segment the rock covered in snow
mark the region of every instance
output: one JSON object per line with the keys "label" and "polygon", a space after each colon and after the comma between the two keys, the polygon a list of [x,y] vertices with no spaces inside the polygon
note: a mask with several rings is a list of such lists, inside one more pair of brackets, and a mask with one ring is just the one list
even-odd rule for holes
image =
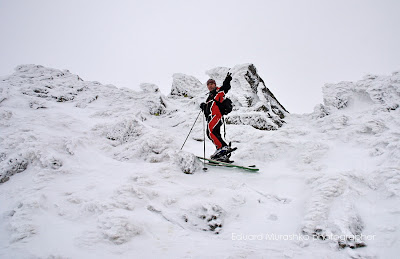
{"label": "rock covered in snow", "polygon": [[398,71],[389,76],[366,75],[362,80],[355,82],[341,82],[337,84],[326,84],[323,89],[324,101],[325,106],[341,109],[358,105],[362,102],[366,105],[377,105],[388,110],[396,110],[400,105],[399,97],[400,95],[400,71]]}
{"label": "rock covered in snow", "polygon": [[98,85],[100,84],[97,82],[92,82],[88,83],[83,81],[80,77],[71,73],[67,70],[60,70],[48,68],[38,65],[21,65],[16,68],[16,72],[12,75],[2,80],[2,99],[5,100],[11,92],[17,91],[27,96],[31,97],[30,108],[36,109],[47,108],[43,103],[45,100],[59,102],[69,102],[74,101],[81,104],[83,102],[90,103],[96,100],[98,96],[88,92],[88,88]]}
{"label": "rock covered in snow", "polygon": [[2,157],[0,161],[1,163],[0,179],[0,183],[3,183],[9,180],[12,175],[25,171],[27,168],[29,163],[27,159],[24,156],[20,155],[16,157],[12,158],[8,158],[8,161],[3,163],[7,155],[4,153],[2,153]]}
{"label": "rock covered in snow", "polygon": [[311,115],[317,122],[321,131],[344,140],[345,141],[355,141],[363,144],[369,147],[370,154],[375,157],[386,157],[388,161],[392,161],[394,166],[400,165],[400,148],[400,140],[398,136],[400,124],[399,116],[400,96],[400,72],[395,72],[388,76],[381,76],[367,75],[362,80],[355,82],[341,82],[337,84],[326,84],[323,89],[323,96],[324,104],[317,105]]}
{"label": "rock covered in snow", "polygon": [[[163,143],[171,143],[171,138],[162,134],[158,134],[142,136],[144,130],[141,122],[152,116],[159,116],[170,113],[166,97],[161,93],[156,85],[150,84],[141,84],[142,92],[137,92],[127,89],[119,89],[112,85],[103,85],[97,82],[84,81],[78,76],[71,73],[67,70],[59,70],[36,65],[22,65],[15,68],[15,73],[7,77],[3,77],[0,83],[0,118],[0,125],[2,129],[0,152],[0,183],[8,181],[12,175],[24,171],[32,165],[57,170],[63,166],[63,158],[64,154],[75,155],[76,144],[81,146],[83,142],[75,138],[87,138],[80,134],[90,134],[92,128],[85,126],[85,121],[74,115],[91,113],[89,118],[96,118],[100,121],[109,118],[113,118],[113,123],[98,123],[92,129],[105,128],[100,135],[111,141],[112,145],[116,148],[126,145],[135,146],[134,155],[138,153],[148,161],[159,161],[168,156],[162,151],[170,146]],[[114,153],[115,158],[126,159],[127,155],[122,153]],[[65,132],[61,136],[58,132]]]}
{"label": "rock covered in snow", "polygon": [[178,151],[174,156],[175,158],[175,162],[179,167],[183,173],[188,174],[192,174],[201,167],[200,162],[196,156],[194,154],[182,151]]}
{"label": "rock covered in snow", "polygon": [[173,80],[171,89],[170,96],[180,96],[192,98],[200,95],[205,92],[206,87],[198,79],[193,76],[186,75],[181,73],[177,73],[173,74]]}
{"label": "rock covered in snow", "polygon": [[140,87],[144,93],[143,98],[146,102],[145,105],[148,106],[149,112],[152,116],[153,115],[159,116],[159,115],[167,113],[167,101],[165,97],[160,91],[157,85],[148,83],[141,83]]}
{"label": "rock covered in snow", "polygon": [[140,84],[140,88],[141,88],[143,92],[154,93],[160,92],[160,90],[158,86],[154,84],[150,83],[142,83]]}
{"label": "rock covered in snow", "polygon": [[275,130],[282,126],[284,122],[284,119],[288,112],[280,103],[273,94],[266,86],[263,80],[259,75],[256,68],[253,64],[245,64],[235,66],[231,69],[222,67],[218,67],[207,71],[206,73],[212,78],[216,80],[217,85],[221,85],[228,72],[232,73],[231,89],[228,93],[227,96],[233,101],[234,107],[233,111],[226,117],[227,123],[239,125],[250,125],[258,129],[265,130]]}

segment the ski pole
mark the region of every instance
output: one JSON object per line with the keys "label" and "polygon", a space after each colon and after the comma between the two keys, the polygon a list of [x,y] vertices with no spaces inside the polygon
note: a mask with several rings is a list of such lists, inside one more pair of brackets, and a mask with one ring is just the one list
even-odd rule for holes
{"label": "ski pole", "polygon": [[[203,147],[204,147],[203,150],[203,157],[204,159],[205,157],[205,151],[206,147],[205,138],[205,116],[203,116],[203,144],[204,142]],[[205,165],[205,160],[203,159],[203,171],[207,171],[207,169]]]}
{"label": "ski pole", "polygon": [[191,132],[195,124],[196,123],[199,116],[202,111],[203,110],[201,110],[196,118],[196,119],[192,127],[189,132],[189,133],[186,138],[181,148],[181,150],[182,150]]}

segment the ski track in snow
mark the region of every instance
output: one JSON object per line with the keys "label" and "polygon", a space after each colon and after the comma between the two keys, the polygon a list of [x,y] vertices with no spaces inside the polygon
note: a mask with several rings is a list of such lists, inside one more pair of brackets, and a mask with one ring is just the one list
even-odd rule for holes
{"label": "ski track in snow", "polygon": [[[93,82],[87,82],[68,72],[31,65],[19,66],[15,74],[1,78],[0,87],[0,160],[2,183],[0,189],[0,258],[278,258],[393,258],[399,253],[400,183],[400,115],[396,105],[399,101],[400,75],[374,77],[370,75],[356,83],[345,82],[324,87],[325,105],[317,105],[313,114],[287,114],[282,127],[273,131],[263,131],[247,125],[227,125],[227,137],[238,149],[232,157],[238,164],[247,165],[256,164],[261,172],[251,173],[233,169],[211,167],[204,173],[202,163],[194,159],[192,154],[203,156],[203,122],[200,116],[182,152],[180,148],[199,111],[198,104],[205,99],[202,89],[193,89],[197,97],[165,96],[153,84],[142,84],[142,93]],[[188,88],[205,87],[192,77],[176,73],[179,83],[176,89],[182,89],[187,79]],[[331,240],[330,235],[362,235],[375,235],[374,240]],[[311,240],[266,240],[266,235],[290,235],[294,234]],[[246,66],[236,66],[234,78],[242,86],[246,83],[241,77]],[[218,68],[207,72],[219,79],[228,69]],[[206,156],[215,152],[212,143],[206,140]],[[237,240],[240,235],[248,239],[261,234],[263,240]],[[182,173],[189,168],[192,174]]]}

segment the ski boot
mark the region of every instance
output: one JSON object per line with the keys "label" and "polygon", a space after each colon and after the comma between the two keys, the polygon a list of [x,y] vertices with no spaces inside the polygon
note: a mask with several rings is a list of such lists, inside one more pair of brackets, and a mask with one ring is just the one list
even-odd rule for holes
{"label": "ski boot", "polygon": [[217,161],[226,162],[234,162],[229,160],[229,159],[231,156],[231,152],[232,152],[237,149],[235,148],[232,149],[230,146],[225,146],[221,148],[216,150],[216,151],[210,158]]}

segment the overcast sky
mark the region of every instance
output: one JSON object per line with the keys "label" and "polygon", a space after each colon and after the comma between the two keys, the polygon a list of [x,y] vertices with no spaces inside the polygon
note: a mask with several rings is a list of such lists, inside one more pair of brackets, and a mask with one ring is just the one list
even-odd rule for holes
{"label": "overcast sky", "polygon": [[371,1],[361,0],[304,1],[300,0],[252,1],[204,1],[167,1],[95,1],[57,0],[39,1],[0,0],[0,76],[9,75],[18,64],[37,64],[60,69],[68,69],[84,79],[114,84],[118,87],[126,87],[138,90],[141,82],[156,83],[166,95],[171,87],[173,73],[183,73],[195,76],[203,82],[207,81],[206,70],[219,66],[232,67],[237,64],[253,63],[269,88],[283,105],[292,113],[311,112],[316,104],[322,103],[322,86],[326,83],[361,79],[365,74],[389,74],[400,69],[400,1],[392,0]]}

